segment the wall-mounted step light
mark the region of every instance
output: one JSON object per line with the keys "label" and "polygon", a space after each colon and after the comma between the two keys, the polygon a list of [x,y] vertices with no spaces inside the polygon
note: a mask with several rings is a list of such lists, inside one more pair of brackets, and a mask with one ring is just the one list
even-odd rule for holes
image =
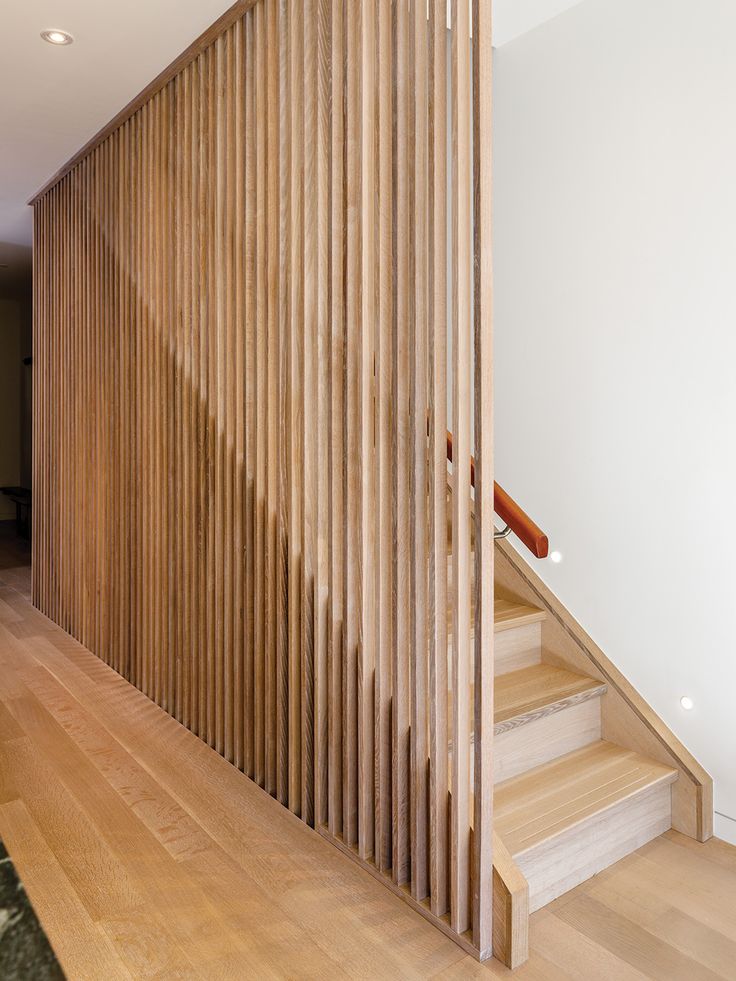
{"label": "wall-mounted step light", "polygon": [[688,696],[683,696],[680,700],[681,707],[687,711],[693,710],[694,705],[693,699]]}

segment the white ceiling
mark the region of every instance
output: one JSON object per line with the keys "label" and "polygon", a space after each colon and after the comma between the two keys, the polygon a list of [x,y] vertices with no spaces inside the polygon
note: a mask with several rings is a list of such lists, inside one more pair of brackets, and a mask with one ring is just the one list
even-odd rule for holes
{"label": "white ceiling", "polygon": [[[41,185],[230,5],[232,0],[129,0],[123,5],[100,0],[9,0],[3,4],[3,53],[0,64],[0,243],[31,245],[31,212],[25,203]],[[499,46],[561,12],[580,0],[494,0],[494,43]],[[72,32],[76,43],[65,47],[52,46],[40,40],[40,31],[54,27]]]}
{"label": "white ceiling", "polygon": [[[31,244],[31,210],[25,203],[52,174],[232,4],[232,0],[128,0],[123,4],[100,0],[7,0],[2,5],[3,52],[0,63],[0,242]],[[59,28],[74,34],[75,44],[59,48],[44,42],[38,34],[46,28]]]}

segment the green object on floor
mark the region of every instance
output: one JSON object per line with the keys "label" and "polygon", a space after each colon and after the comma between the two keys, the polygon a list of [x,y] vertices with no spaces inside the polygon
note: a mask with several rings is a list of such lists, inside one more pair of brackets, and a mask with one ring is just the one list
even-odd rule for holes
{"label": "green object on floor", "polygon": [[13,864],[4,847],[0,841],[0,978],[5,981],[63,981],[65,976],[33,909]]}

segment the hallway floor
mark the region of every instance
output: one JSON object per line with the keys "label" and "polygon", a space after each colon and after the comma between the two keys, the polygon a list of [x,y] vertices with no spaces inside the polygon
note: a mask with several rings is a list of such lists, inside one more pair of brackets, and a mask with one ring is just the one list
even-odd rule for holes
{"label": "hallway floor", "polygon": [[[511,977],[496,961],[480,966],[400,901],[37,611],[27,602],[30,580],[22,549],[14,551],[7,537],[0,542],[0,833],[69,980],[128,978],[195,979],[296,978],[452,978]],[[736,978],[736,849],[715,839],[704,846],[669,832],[532,917],[530,962],[513,976],[521,981]]]}

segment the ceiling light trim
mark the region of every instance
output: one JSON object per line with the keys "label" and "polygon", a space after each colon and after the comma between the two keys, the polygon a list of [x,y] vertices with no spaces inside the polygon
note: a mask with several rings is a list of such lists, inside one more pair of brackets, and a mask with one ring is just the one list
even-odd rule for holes
{"label": "ceiling light trim", "polygon": [[43,40],[52,45],[57,46],[65,46],[74,43],[74,36],[67,31],[56,28],[50,28],[45,30],[41,31],[40,35]]}

